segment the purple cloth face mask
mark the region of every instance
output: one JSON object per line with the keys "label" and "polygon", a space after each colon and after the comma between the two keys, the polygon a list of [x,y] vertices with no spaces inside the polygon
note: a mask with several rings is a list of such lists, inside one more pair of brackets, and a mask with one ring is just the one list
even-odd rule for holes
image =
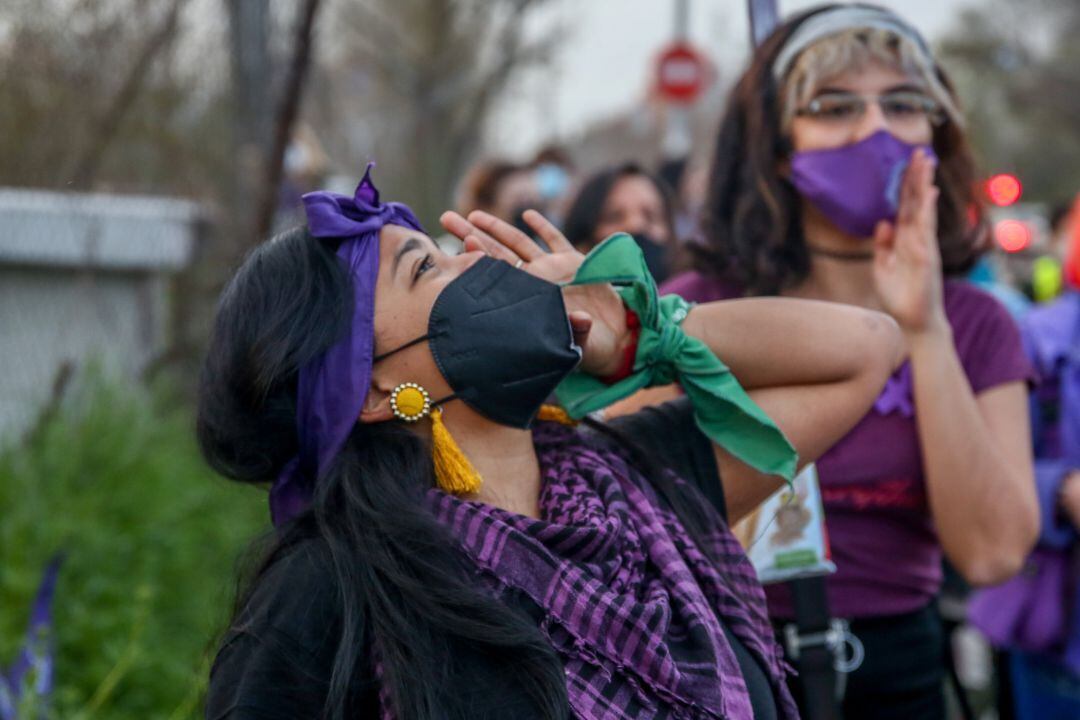
{"label": "purple cloth face mask", "polygon": [[791,164],[791,180],[800,195],[809,201],[828,219],[842,231],[858,238],[870,238],[880,220],[894,220],[897,214],[903,177],[915,150],[921,147],[931,159],[937,160],[930,146],[907,144],[883,129],[860,141],[843,147],[793,153]]}

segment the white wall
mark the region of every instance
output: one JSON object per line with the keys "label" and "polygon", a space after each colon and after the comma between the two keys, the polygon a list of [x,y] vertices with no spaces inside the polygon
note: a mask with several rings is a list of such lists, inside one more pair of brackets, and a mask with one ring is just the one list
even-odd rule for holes
{"label": "white wall", "polygon": [[166,333],[166,301],[162,278],[146,274],[8,267],[0,267],[0,445],[14,440],[29,428],[49,397],[56,375],[65,362],[70,362],[78,369],[82,369],[97,360],[109,374],[135,375],[164,348]]}

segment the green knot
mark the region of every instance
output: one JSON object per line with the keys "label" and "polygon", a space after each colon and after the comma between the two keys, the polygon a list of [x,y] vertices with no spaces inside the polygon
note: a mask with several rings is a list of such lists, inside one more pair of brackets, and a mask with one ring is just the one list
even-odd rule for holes
{"label": "green knot", "polygon": [[[639,354],[643,354],[646,359],[646,365],[650,368],[652,377],[649,385],[667,385],[676,381],[678,374],[676,363],[683,353],[689,338],[679,325],[672,322],[667,322],[660,327],[658,332],[643,333],[644,337],[639,342]],[[646,347],[641,347],[643,342]]]}
{"label": "green knot", "polygon": [[649,273],[640,249],[631,236],[621,232],[610,237],[593,249],[585,259],[571,284],[610,283],[615,287],[625,305],[636,313],[642,323],[632,375],[610,385],[579,370],[567,377],[557,388],[556,394],[561,404],[572,417],[579,418],[617,402],[646,387],[679,383],[691,401],[697,426],[713,441],[747,464],[762,472],[780,475],[791,480],[797,465],[797,454],[779,429],[745,392],[723,362],[700,340],[686,334],[680,326],[693,307],[680,297],[671,294],[660,299],[655,282]]}

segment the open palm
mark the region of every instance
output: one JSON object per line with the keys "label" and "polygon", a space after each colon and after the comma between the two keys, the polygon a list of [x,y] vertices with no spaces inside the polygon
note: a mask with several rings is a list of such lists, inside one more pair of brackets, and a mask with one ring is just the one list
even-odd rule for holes
{"label": "open palm", "polygon": [[935,323],[944,321],[940,252],[938,244],[936,207],[939,191],[933,184],[934,164],[922,150],[916,152],[904,178],[896,223],[879,222],[874,235],[875,255],[873,271],[876,291],[884,310],[890,314],[906,332],[921,332]]}
{"label": "open palm", "polygon": [[[474,211],[466,218],[455,212],[444,213],[439,220],[445,229],[461,239],[467,252],[481,251],[497,259],[503,260],[537,277],[556,283],[571,281],[585,258],[552,223],[535,210],[528,210],[522,215],[525,221],[547,245],[551,252],[544,250],[531,238],[513,225],[482,211]],[[611,375],[618,367],[627,332],[625,311],[620,298],[609,284],[596,284],[563,288],[563,294],[575,340],[583,349],[582,370],[601,376]]]}

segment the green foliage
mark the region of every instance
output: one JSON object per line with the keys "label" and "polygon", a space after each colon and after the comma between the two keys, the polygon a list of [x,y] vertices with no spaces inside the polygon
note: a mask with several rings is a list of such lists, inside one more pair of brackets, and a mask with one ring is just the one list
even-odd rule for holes
{"label": "green foliage", "polygon": [[194,441],[190,408],[162,393],[90,379],[26,442],[0,451],[0,609],[0,666],[9,666],[23,640],[29,608],[47,560],[57,551],[67,552],[54,598],[53,616],[57,642],[53,707],[56,718],[197,718],[216,639],[228,619],[235,590],[237,558],[268,521],[264,494],[218,478],[203,464]]}

